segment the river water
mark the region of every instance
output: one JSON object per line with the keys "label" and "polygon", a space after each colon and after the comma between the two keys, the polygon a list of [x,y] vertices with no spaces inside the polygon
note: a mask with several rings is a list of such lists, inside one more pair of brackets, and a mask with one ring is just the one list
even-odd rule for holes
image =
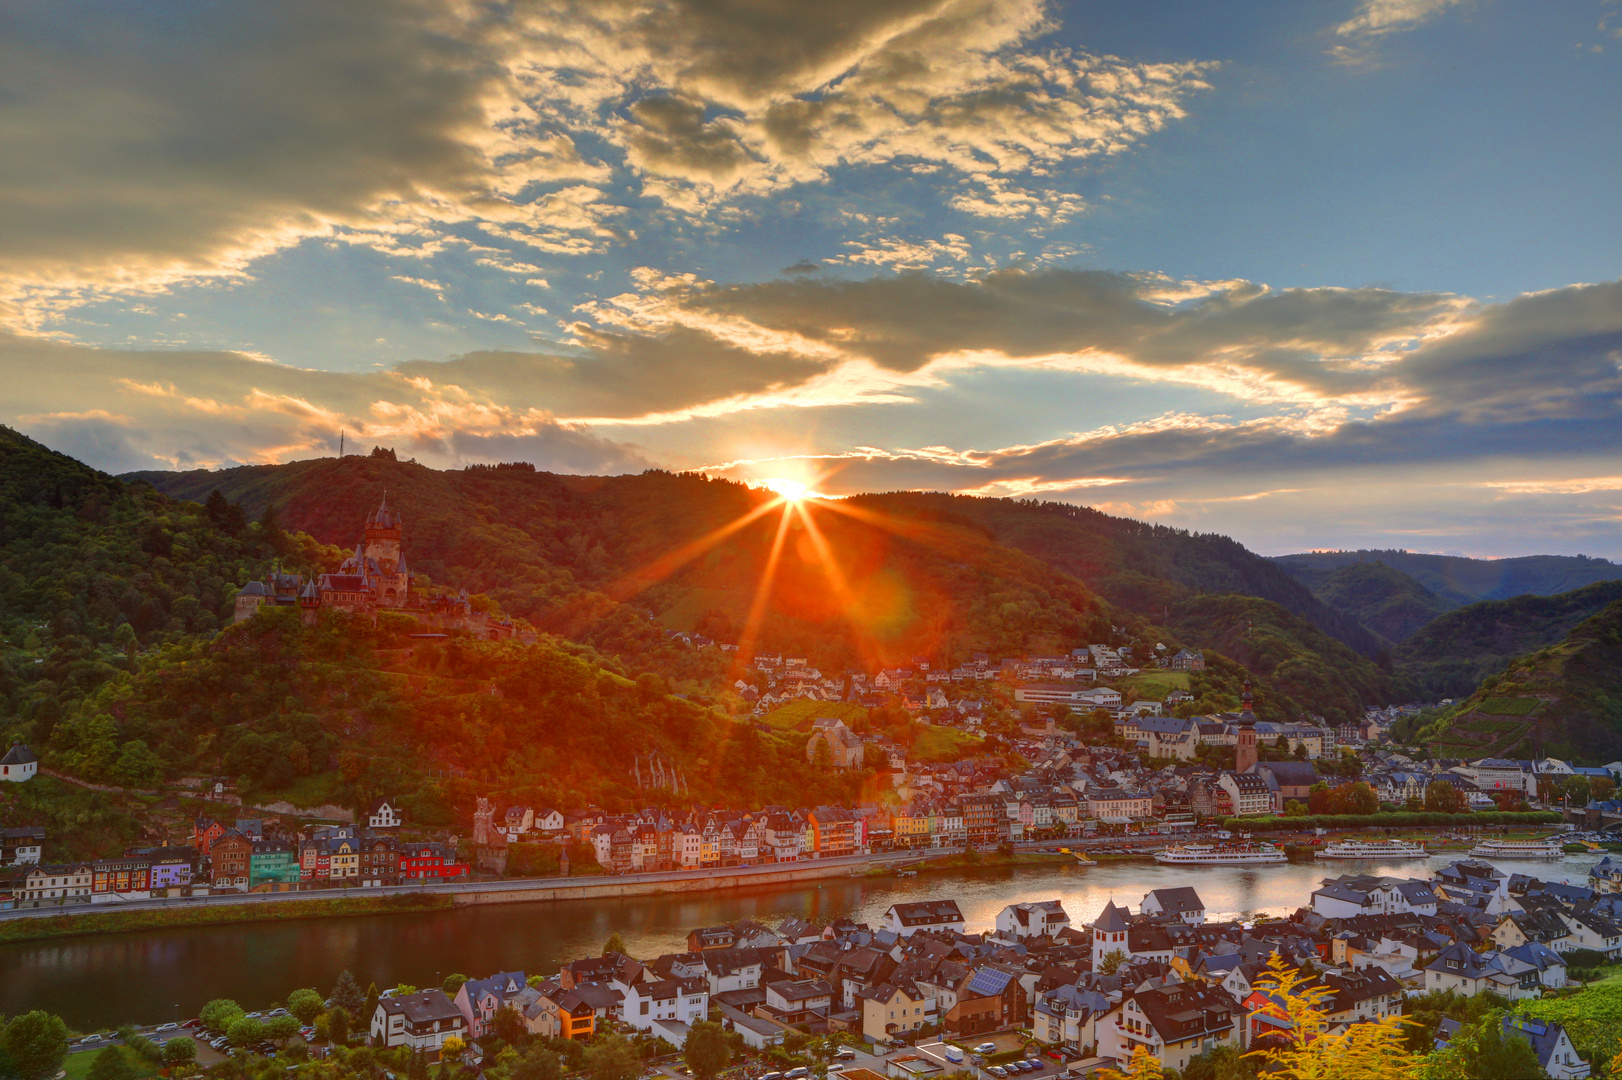
{"label": "river water", "polygon": [[[749,918],[773,926],[790,915],[824,922],[844,915],[876,926],[891,903],[951,897],[962,906],[969,933],[989,928],[1004,905],[1025,900],[1060,899],[1076,926],[1093,919],[1110,899],[1135,907],[1155,887],[1195,886],[1212,916],[1287,915],[1304,905],[1325,876],[1358,872],[1420,877],[1460,856],[1438,857],[1423,862],[1310,864],[1245,867],[1167,867],[1145,863],[991,869],[911,878],[846,879],[709,894],[484,906],[422,913],[118,933],[0,946],[0,1015],[47,1008],[83,1031],[127,1022],[154,1023],[194,1017],[205,1000],[231,997],[250,1009],[266,1008],[300,986],[328,990],[342,968],[352,969],[360,983],[436,985],[451,971],[481,978],[501,969],[554,974],[562,962],[599,952],[604,941],[618,931],[632,956],[647,957],[683,950],[687,930]],[[1537,863],[1496,863],[1500,870],[1581,884],[1596,856]]]}

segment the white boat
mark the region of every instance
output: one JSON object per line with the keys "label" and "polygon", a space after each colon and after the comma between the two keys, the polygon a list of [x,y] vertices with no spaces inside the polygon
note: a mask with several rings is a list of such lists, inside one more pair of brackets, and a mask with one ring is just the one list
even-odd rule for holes
{"label": "white boat", "polygon": [[1429,854],[1423,845],[1400,840],[1347,838],[1328,845],[1315,856],[1319,859],[1338,860],[1399,860],[1427,858]]}
{"label": "white boat", "polygon": [[1288,858],[1284,851],[1268,843],[1241,842],[1226,844],[1190,844],[1173,846],[1156,852],[1154,857],[1158,863],[1177,865],[1236,865],[1286,863]]}
{"label": "white boat", "polygon": [[1530,859],[1550,859],[1563,857],[1562,842],[1558,837],[1538,840],[1489,839],[1477,844],[1468,854],[1473,858],[1495,858],[1507,860]]}

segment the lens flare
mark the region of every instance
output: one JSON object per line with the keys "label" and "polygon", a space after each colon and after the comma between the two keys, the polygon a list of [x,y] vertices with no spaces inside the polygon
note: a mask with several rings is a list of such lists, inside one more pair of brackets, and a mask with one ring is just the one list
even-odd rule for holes
{"label": "lens flare", "polygon": [[755,482],[760,486],[772,491],[781,497],[784,502],[797,503],[809,498],[820,498],[820,495],[803,482],[787,478],[766,478]]}

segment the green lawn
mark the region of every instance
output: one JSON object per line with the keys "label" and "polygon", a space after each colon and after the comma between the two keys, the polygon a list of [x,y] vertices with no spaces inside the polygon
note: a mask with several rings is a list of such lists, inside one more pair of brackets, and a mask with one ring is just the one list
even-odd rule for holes
{"label": "green lawn", "polygon": [[979,752],[983,744],[983,739],[955,728],[927,726],[921,728],[912,749],[912,756],[920,762],[931,763],[956,761]]}
{"label": "green lawn", "polygon": [[1153,670],[1143,672],[1125,679],[1117,680],[1119,689],[1125,690],[1130,689],[1141,698],[1154,699],[1162,699],[1173,690],[1189,690],[1189,673],[1179,671]]}
{"label": "green lawn", "polygon": [[839,702],[820,702],[802,699],[787,703],[767,714],[763,719],[769,726],[783,730],[802,730],[809,731],[813,720],[824,717],[841,719],[849,726],[866,715],[865,710],[855,704]]}
{"label": "green lawn", "polygon": [[1476,711],[1480,713],[1498,716],[1522,716],[1529,715],[1542,703],[1540,699],[1525,697],[1494,697],[1483,700]]}
{"label": "green lawn", "polygon": [[[84,1080],[95,1058],[102,1051],[97,1050],[72,1053],[65,1059],[64,1068],[66,1075],[65,1080]],[[145,1061],[125,1049],[124,1056],[134,1067],[134,1075],[140,1080],[157,1075],[157,1070]]]}

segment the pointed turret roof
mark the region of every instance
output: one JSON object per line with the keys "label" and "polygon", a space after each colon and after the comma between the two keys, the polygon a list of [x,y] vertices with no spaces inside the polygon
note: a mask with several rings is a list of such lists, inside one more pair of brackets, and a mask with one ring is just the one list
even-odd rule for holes
{"label": "pointed turret roof", "polygon": [[1129,929],[1123,910],[1117,907],[1111,899],[1092,926],[1096,930],[1110,932],[1123,932]]}

